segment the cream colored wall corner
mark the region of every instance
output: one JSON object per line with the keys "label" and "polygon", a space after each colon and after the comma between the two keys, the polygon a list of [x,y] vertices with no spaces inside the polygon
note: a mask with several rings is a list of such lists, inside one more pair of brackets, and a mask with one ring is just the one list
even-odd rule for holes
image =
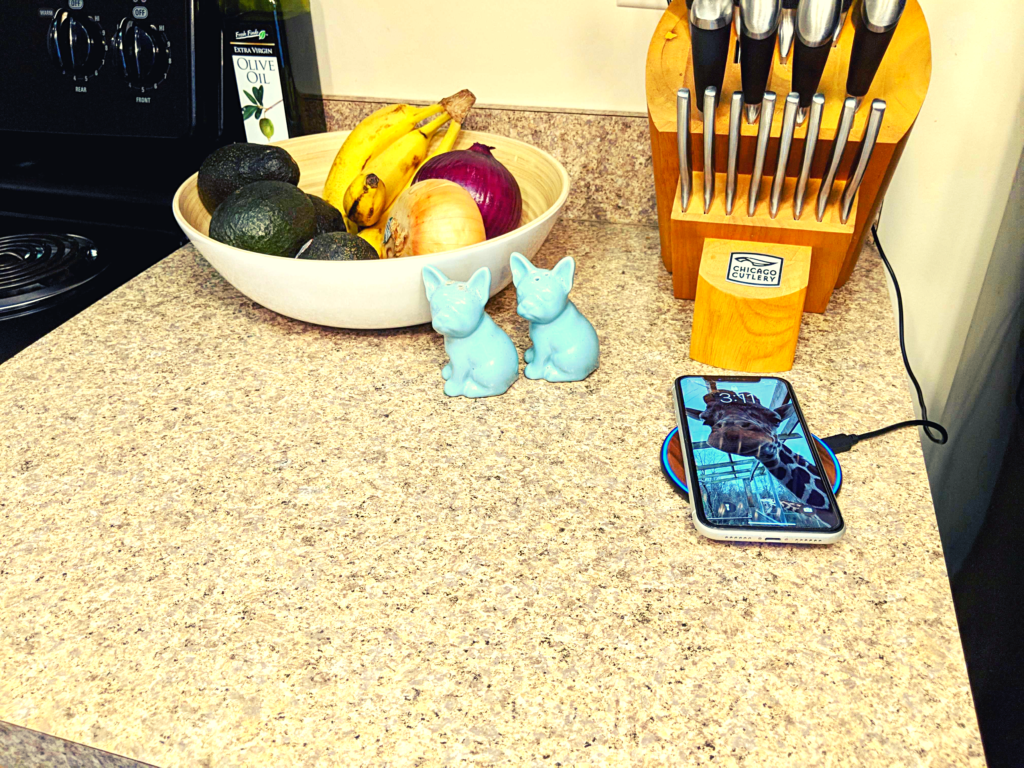
{"label": "cream colored wall corner", "polygon": [[[941,0],[922,0],[932,37],[933,69],[929,93],[886,197],[878,233],[901,282],[906,306],[908,350],[932,416],[944,422],[952,435],[950,446],[937,447],[925,442],[926,458],[951,573],[960,566],[983,520],[998,467],[991,448],[1009,439],[1005,389],[1020,338],[1003,338],[1001,351],[967,343],[972,326],[991,343],[996,326],[1010,327],[1020,298],[1024,235],[1024,221],[1008,208],[1017,167],[1024,149],[1024,16],[1012,0],[989,0],[983,17],[975,4]],[[988,274],[990,287],[982,294]]]}

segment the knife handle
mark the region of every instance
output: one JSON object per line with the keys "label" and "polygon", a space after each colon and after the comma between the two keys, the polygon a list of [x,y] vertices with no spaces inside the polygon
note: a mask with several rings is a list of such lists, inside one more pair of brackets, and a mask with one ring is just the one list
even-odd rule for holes
{"label": "knife handle", "polygon": [[794,195],[793,207],[794,211],[794,220],[799,220],[802,214],[803,206],[818,141],[825,102],[825,96],[819,93],[813,97],[810,112],[810,117],[806,133],[803,159]]}
{"label": "knife handle", "polygon": [[726,203],[726,214],[731,215],[734,207],[738,177],[738,162],[742,124],[743,98],[741,91],[736,91],[732,94],[729,121]]}
{"label": "knife handle", "polygon": [[866,95],[879,68],[896,29],[895,25],[886,32],[873,32],[867,28],[860,13],[854,12],[855,35],[852,48],[846,90],[848,95],[861,98]]}
{"label": "knife handle", "polygon": [[841,198],[840,213],[841,223],[846,224],[849,218],[855,198],[862,182],[876,144],[883,120],[887,102],[881,99],[876,99],[872,102],[869,118],[861,144],[853,163],[851,175]]}
{"label": "knife handle", "polygon": [[776,218],[780,206],[782,193],[785,182],[787,168],[796,125],[797,114],[799,106],[799,95],[792,91],[787,97],[785,104],[776,170],[771,188],[769,203],[769,210],[771,218]]}
{"label": "knife handle", "polygon": [[677,91],[677,147],[680,172],[680,199],[682,212],[687,212],[691,198],[693,182],[692,177],[691,145],[690,128],[690,93],[688,89],[682,88]]}
{"label": "knife handle", "polygon": [[715,142],[714,119],[714,112],[717,101],[717,90],[713,87],[709,87],[704,91],[703,128],[704,170],[703,174],[704,182],[704,214],[708,213],[714,200],[716,175],[715,174],[714,147]]}
{"label": "knife handle", "polygon": [[[693,70],[696,94],[705,94],[707,87],[714,87],[717,93],[721,91],[728,59],[731,25],[712,30],[698,28],[691,21],[690,26]],[[698,109],[703,111],[702,99],[696,99]]]}
{"label": "knife handle", "polygon": [[857,109],[857,99],[849,95],[845,100],[836,134],[826,165],[825,175],[823,177],[817,200],[816,218],[818,222],[823,221],[835,180],[849,137]]}
{"label": "knife handle", "polygon": [[748,217],[753,217],[756,210],[763,174],[776,102],[776,94],[768,90],[764,96],[764,106],[759,126],[753,171],[748,192]]}
{"label": "knife handle", "polygon": [[818,91],[818,87],[831,50],[829,42],[813,48],[806,45],[797,36],[794,42],[792,87],[800,96],[800,107],[805,109],[810,107],[814,96]]}
{"label": "knife handle", "polygon": [[836,29],[834,33],[832,44],[834,48],[837,44],[843,28],[844,28],[848,13],[852,4],[852,0],[843,0],[839,21]]}
{"label": "knife handle", "polygon": [[765,93],[771,69],[777,37],[777,31],[764,39],[756,40],[744,35],[740,37],[741,55],[741,74],[744,103],[748,105],[755,104],[761,104]]}

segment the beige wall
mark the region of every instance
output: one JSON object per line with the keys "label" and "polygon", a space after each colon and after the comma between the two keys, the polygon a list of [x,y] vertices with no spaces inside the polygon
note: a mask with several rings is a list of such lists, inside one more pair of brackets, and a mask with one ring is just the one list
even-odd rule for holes
{"label": "beige wall", "polygon": [[645,112],[644,69],[647,47],[659,15],[657,11],[617,8],[614,0],[445,0],[432,2],[416,0],[311,0],[324,94],[344,96],[433,100],[468,86],[483,104],[490,104]]}
{"label": "beige wall", "polygon": [[[998,447],[1006,444],[1014,410],[1009,405],[1015,353],[1020,344],[1020,306],[1024,265],[1024,225],[1019,178],[1015,188],[1015,176],[1024,148],[1024,18],[1016,1],[988,0],[985,4],[995,16],[980,19],[976,4],[942,0],[922,0],[933,40],[933,71],[930,92],[888,193],[878,231],[899,277],[906,301],[908,348],[932,416],[941,419],[951,431],[949,447],[924,446],[937,512],[945,534],[946,557],[953,571],[958,567],[983,520],[998,467]],[[977,104],[969,107],[968,96],[976,93]]]}

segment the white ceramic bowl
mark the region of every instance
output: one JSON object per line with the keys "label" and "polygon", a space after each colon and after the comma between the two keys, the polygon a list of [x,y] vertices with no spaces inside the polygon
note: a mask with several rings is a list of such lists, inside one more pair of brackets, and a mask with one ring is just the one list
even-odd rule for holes
{"label": "white ceramic bowl", "polygon": [[[546,239],[567,199],[570,181],[564,167],[546,152],[516,140],[467,130],[461,134],[455,148],[467,148],[477,141],[495,148],[493,154],[514,174],[523,195],[523,223],[514,231],[479,244],[437,254],[384,260],[332,262],[284,258],[246,251],[215,241],[208,236],[210,216],[199,199],[195,174],[182,184],[172,201],[175,218],[192,243],[228,282],[250,299],[282,315],[320,325],[358,329],[394,328],[430,322],[430,313],[420,273],[425,265],[435,266],[452,279],[466,281],[480,266],[491,269],[491,296],[511,283],[510,254],[517,251],[532,260]],[[321,194],[331,164],[348,131],[299,137],[278,143],[292,154],[301,169],[300,187],[308,193]]]}

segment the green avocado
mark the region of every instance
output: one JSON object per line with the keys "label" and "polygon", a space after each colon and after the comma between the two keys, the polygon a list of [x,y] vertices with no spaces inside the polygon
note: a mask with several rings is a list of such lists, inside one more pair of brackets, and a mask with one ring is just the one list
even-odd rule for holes
{"label": "green avocado", "polygon": [[209,237],[232,246],[260,253],[285,257],[294,257],[301,246],[317,234],[317,211],[308,196],[292,184],[281,181],[257,181],[235,192],[218,206],[211,219]]}
{"label": "green avocado", "polygon": [[207,210],[212,214],[220,204],[236,191],[249,184],[259,181],[279,181],[297,185],[300,178],[300,168],[286,150],[278,146],[244,143],[236,143],[218,149],[206,158],[199,169],[197,187],[200,198]]}
{"label": "green avocado", "polygon": [[307,193],[316,210],[318,226],[318,234],[323,234],[331,232],[346,231],[344,220],[340,211],[320,197]]}
{"label": "green avocado", "polygon": [[313,239],[299,251],[297,258],[301,259],[343,261],[350,260],[371,260],[380,258],[375,249],[367,242],[358,236],[345,232],[332,232],[319,235]]}

